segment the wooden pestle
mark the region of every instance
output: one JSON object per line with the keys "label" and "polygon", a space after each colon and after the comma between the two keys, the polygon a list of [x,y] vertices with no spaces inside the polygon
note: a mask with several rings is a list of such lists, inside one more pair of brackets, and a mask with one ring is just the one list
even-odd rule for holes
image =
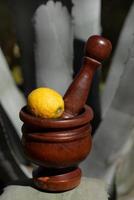
{"label": "wooden pestle", "polygon": [[76,76],[74,80],[70,86],[69,87],[64,96],[65,108],[64,114],[63,114],[62,118],[70,118],[76,116],[81,110],[85,104],[89,93],[93,77],[96,70],[96,69],[100,67],[102,61],[105,59],[110,55],[112,48],[111,42],[105,38],[101,36],[97,35],[92,35],[87,41],[85,47],[85,55],[83,59],[83,63],[80,71]]}

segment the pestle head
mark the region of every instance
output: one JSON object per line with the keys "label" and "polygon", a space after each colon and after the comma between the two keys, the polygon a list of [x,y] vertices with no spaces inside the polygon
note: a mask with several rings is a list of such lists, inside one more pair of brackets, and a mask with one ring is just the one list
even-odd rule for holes
{"label": "pestle head", "polygon": [[89,57],[96,60],[100,62],[104,60],[109,57],[110,54],[112,49],[112,45],[110,41],[107,39],[101,36],[97,35],[94,35],[90,37],[89,38],[86,43],[85,48],[85,56],[88,57]]}

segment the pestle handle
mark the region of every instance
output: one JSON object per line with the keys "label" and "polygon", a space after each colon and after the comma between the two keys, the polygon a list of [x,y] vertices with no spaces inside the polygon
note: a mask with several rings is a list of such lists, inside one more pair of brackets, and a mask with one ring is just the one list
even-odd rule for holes
{"label": "pestle handle", "polygon": [[84,51],[85,54],[83,59],[83,63],[80,71],[76,76],[72,83],[69,87],[64,96],[65,108],[64,114],[63,114],[62,118],[68,118],[76,116],[81,110],[85,104],[88,96],[94,74],[97,68],[100,67],[102,61],[107,58],[110,55],[112,48],[111,42],[102,36],[94,35],[87,40]]}

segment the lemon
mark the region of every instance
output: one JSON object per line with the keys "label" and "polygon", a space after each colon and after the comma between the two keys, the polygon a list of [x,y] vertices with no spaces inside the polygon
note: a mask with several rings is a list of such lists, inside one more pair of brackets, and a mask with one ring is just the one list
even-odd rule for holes
{"label": "lemon", "polygon": [[59,93],[54,90],[49,88],[42,87],[34,90],[28,95],[27,102],[28,107],[31,113],[36,116],[43,118],[57,118],[61,116],[64,110],[64,102],[62,97]]}

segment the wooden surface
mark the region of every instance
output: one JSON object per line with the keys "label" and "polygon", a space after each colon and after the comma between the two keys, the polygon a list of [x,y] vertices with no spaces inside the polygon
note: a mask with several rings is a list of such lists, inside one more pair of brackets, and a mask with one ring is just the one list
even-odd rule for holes
{"label": "wooden surface", "polygon": [[[57,171],[49,168],[49,174],[48,172],[46,173],[46,170],[45,168],[44,171],[46,174],[46,175],[46,177],[44,173],[43,176],[39,177],[38,176],[33,178],[34,185],[38,188],[40,189],[40,188],[45,191],[54,192],[61,192],[70,190],[76,187],[80,184],[81,176],[82,175],[81,170],[80,168],[76,168],[72,169],[72,171],[69,169],[68,171],[70,172],[63,172],[63,169],[58,169]],[[48,174],[50,175],[52,176],[48,176]]]}

